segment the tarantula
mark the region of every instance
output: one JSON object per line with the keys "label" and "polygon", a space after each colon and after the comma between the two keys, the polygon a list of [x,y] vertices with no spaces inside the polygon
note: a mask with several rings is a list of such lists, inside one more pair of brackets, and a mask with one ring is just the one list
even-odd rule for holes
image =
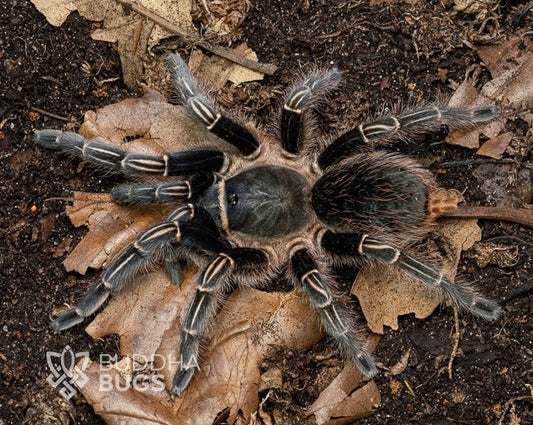
{"label": "tarantula", "polygon": [[491,120],[498,115],[498,108],[492,105],[463,109],[437,105],[421,107],[396,116],[387,116],[366,122],[325,144],[315,135],[313,105],[337,86],[342,74],[336,69],[309,75],[289,91],[284,100],[278,135],[272,136],[224,114],[201,91],[183,60],[174,53],[167,58],[172,81],[188,113],[210,131],[236,148],[238,155],[230,155],[215,147],[173,152],[158,156],[129,152],[119,147],[85,139],[75,133],[44,129],[35,133],[35,142],[42,146],[61,149],[81,157],[88,162],[133,175],[170,177],[156,183],[125,184],[112,189],[111,198],[119,204],[174,203],[178,205],[163,221],[139,233],[133,243],[114,259],[96,283],[75,307],[63,313],[51,323],[56,332],[71,328],[100,309],[110,295],[117,292],[157,254],[163,255],[172,280],[179,284],[180,265],[183,260],[196,262],[200,268],[196,291],[188,307],[182,328],[179,368],[173,380],[172,393],[181,396],[193,377],[201,342],[220,305],[220,299],[237,285],[260,288],[271,277],[282,273],[307,296],[310,304],[318,313],[324,328],[346,358],[354,362],[363,375],[370,378],[377,373],[377,367],[365,347],[345,301],[348,297],[335,290],[332,268],[337,265],[360,265],[366,263],[394,264],[440,293],[444,299],[458,308],[488,320],[498,318],[501,308],[468,285],[452,283],[438,267],[403,250],[427,233],[439,212],[439,201],[432,175],[409,157],[379,148],[382,141],[437,129],[444,125],[455,128],[474,125]]}

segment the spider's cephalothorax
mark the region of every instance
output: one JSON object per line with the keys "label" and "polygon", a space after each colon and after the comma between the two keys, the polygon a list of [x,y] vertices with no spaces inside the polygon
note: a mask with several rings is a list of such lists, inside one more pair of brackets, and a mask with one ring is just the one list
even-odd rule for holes
{"label": "spider's cephalothorax", "polygon": [[[239,154],[231,155],[216,147],[173,152],[158,157],[129,152],[119,147],[85,139],[74,133],[46,130],[36,132],[35,141],[45,147],[59,148],[83,157],[86,161],[134,175],[157,175],[166,177],[164,182],[121,185],[112,190],[112,200],[124,204],[173,203],[179,204],[163,221],[138,234],[134,243],[117,256],[77,306],[61,314],[52,324],[57,331],[72,327],[94,313],[156,254],[163,252],[170,277],[178,283],[180,260],[195,261],[200,267],[197,290],[190,303],[182,326],[181,363],[173,381],[172,392],[180,396],[192,379],[197,362],[200,343],[216,313],[221,294],[232,288],[234,283],[246,286],[258,286],[283,269],[290,280],[306,294],[312,307],[316,310],[326,331],[348,359],[352,360],[365,376],[372,377],[378,371],[359,336],[342,295],[335,291],[330,269],[332,265],[371,262],[396,265],[442,294],[445,300],[484,319],[495,319],[500,313],[500,308],[468,286],[452,283],[437,266],[430,264],[403,250],[417,240],[430,228],[436,208],[435,185],[430,173],[405,156],[374,148],[382,141],[436,129],[444,124],[450,127],[472,126],[495,118],[499,114],[495,105],[464,109],[433,105],[413,110],[396,117],[388,116],[364,123],[334,139],[319,153],[310,138],[313,103],[338,84],[341,74],[338,70],[312,74],[298,84],[286,95],[281,114],[279,139],[224,115],[202,94],[179,55],[170,54],[168,60],[173,83],[187,111],[210,131],[235,147]],[[183,180],[169,178],[182,175]]]}

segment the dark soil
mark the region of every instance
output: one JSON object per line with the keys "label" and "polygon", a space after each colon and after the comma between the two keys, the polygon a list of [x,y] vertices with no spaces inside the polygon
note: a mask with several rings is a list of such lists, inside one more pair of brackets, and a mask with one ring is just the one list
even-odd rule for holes
{"label": "dark soil", "polygon": [[[61,28],[52,27],[28,0],[0,1],[0,194],[0,287],[3,294],[0,315],[0,424],[102,424],[81,396],[67,403],[48,382],[47,351],[60,351],[66,346],[93,354],[117,351],[116,340],[93,341],[81,331],[55,335],[48,324],[54,308],[79,298],[85,283],[97,274],[82,277],[64,272],[62,248],[72,249],[86,230],[73,228],[64,212],[64,198],[75,190],[108,191],[114,179],[100,178],[91,168],[35,146],[31,139],[34,129],[74,127],[73,122],[81,123],[84,112],[139,93],[130,91],[122,84],[119,58],[115,46],[90,39],[91,23],[73,13]],[[475,33],[495,42],[533,27],[533,11],[517,14],[529,1],[503,1],[483,28],[479,16],[453,12],[453,1],[420,1],[417,7],[397,1],[370,7],[366,1],[307,1],[255,1],[245,21],[241,41],[246,41],[262,61],[278,64],[279,72],[256,85],[266,97],[234,97],[234,106],[267,118],[272,91],[285,88],[296,72],[335,65],[348,72],[342,90],[331,99],[335,109],[325,109],[325,115],[337,117],[336,128],[347,129],[387,106],[428,101],[451,93],[472,65],[481,63],[478,55],[462,41],[476,42]],[[453,312],[445,307],[423,321],[403,316],[399,331],[386,331],[374,355],[384,366],[393,366],[408,348],[412,349],[408,366],[401,374],[393,377],[384,372],[376,378],[383,401],[376,414],[357,423],[364,424],[533,424],[531,389],[533,382],[532,292],[533,272],[533,231],[522,226],[498,222],[482,222],[483,237],[516,249],[516,263],[509,267],[489,266],[480,270],[473,261],[465,259],[459,266],[464,276],[476,282],[505,308],[501,320],[486,324],[466,316],[461,319],[463,335],[450,380],[446,368],[452,348]],[[284,370],[284,388],[272,394],[263,408],[284,424],[304,423],[304,411],[323,389],[323,377],[332,371],[331,362],[319,361],[333,352],[325,341],[307,353],[284,353],[276,362]],[[439,169],[441,162],[473,159],[476,155],[467,149],[443,145],[433,138],[428,144],[398,146],[434,168],[442,185],[462,191],[470,205],[487,203],[473,173],[478,165]],[[520,205],[531,201],[509,183],[507,202]],[[517,121],[511,130],[519,140],[526,133],[523,122]],[[532,160],[532,153],[511,165],[510,174]],[[240,94],[258,92],[244,89]],[[489,78],[487,70],[480,78]]]}

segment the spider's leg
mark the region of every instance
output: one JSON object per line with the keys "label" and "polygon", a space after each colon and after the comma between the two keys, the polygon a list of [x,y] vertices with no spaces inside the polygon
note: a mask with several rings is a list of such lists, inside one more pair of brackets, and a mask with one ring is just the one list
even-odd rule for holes
{"label": "spider's leg", "polygon": [[34,139],[37,144],[49,148],[59,149],[82,158],[89,163],[121,171],[127,174],[140,175],[175,176],[187,175],[200,172],[212,172],[221,170],[225,163],[225,155],[220,151],[212,149],[199,149],[187,151],[170,153],[160,156],[149,155],[137,153],[131,153],[117,146],[89,140],[73,132],[63,132],[59,130],[39,130],[35,132]]}
{"label": "spider's leg", "polygon": [[200,89],[192,77],[189,69],[181,57],[175,54],[169,54],[167,60],[169,69],[175,89],[180,96],[184,106],[191,115],[211,132],[233,145],[245,156],[255,156],[258,152],[260,148],[260,143],[250,130],[235,120],[218,112],[215,106],[206,97]]}
{"label": "spider's leg", "polygon": [[180,397],[189,384],[198,366],[198,357],[201,339],[206,333],[209,325],[217,312],[221,298],[229,289],[229,280],[233,275],[241,273],[247,274],[248,271],[266,266],[269,260],[263,251],[252,248],[236,248],[217,253],[202,271],[198,280],[198,286],[191,302],[188,307],[184,321],[180,352],[180,366],[173,380],[172,393]]}
{"label": "spider's leg", "polygon": [[289,93],[285,97],[281,115],[281,140],[283,148],[288,152],[292,154],[297,154],[302,147],[305,137],[304,125],[305,117],[304,113],[307,108],[311,107],[318,96],[322,96],[337,86],[342,77],[342,73],[337,69],[332,69],[325,73],[313,73],[300,83],[294,86]]}
{"label": "spider's leg", "polygon": [[338,303],[325,275],[319,271],[319,267],[307,249],[300,248],[291,255],[290,265],[297,281],[307,295],[312,307],[318,311],[323,325],[327,333],[332,337],[346,357],[352,361],[363,375],[370,378],[377,374],[377,368],[373,360],[364,347],[363,343],[359,337],[352,319],[346,308],[342,304]]}
{"label": "spider's leg", "polygon": [[185,180],[166,183],[126,184],[114,187],[111,191],[111,199],[118,204],[132,205],[169,202],[185,202],[195,198],[211,185],[215,182],[215,178],[213,174],[201,173],[203,174],[196,174]]}
{"label": "spider's leg", "polygon": [[459,285],[450,281],[439,268],[402,251],[395,247],[367,236],[347,233],[335,233],[327,230],[323,235],[321,241],[323,248],[342,259],[348,256],[358,256],[376,261],[382,264],[390,265],[395,264],[408,273],[430,287],[440,291],[446,299],[461,311],[467,311],[486,320],[494,320],[500,316],[501,308],[493,301],[482,296],[473,287],[463,284]]}
{"label": "spider's leg", "polygon": [[93,314],[104,304],[110,295],[119,292],[124,284],[141,271],[150,261],[154,254],[164,249],[174,243],[180,243],[194,249],[206,249],[210,251],[219,251],[224,249],[228,246],[219,234],[209,231],[215,224],[195,217],[198,208],[192,205],[186,205],[178,208],[171,213],[164,222],[152,226],[138,234],[134,242],[114,259],[102,275],[100,281],[89,289],[85,295],[75,307],[63,313],[52,322],[52,327],[57,331],[61,331],[81,323],[84,319]]}
{"label": "spider's leg", "polygon": [[420,133],[439,129],[443,124],[451,129],[474,126],[492,120],[498,116],[500,110],[494,105],[487,105],[469,109],[458,108],[441,105],[431,105],[410,111],[396,117],[392,116],[387,116],[366,122],[343,134],[329,145],[320,155],[318,159],[319,166],[324,169],[352,155],[362,146],[383,139],[392,139],[413,133]]}

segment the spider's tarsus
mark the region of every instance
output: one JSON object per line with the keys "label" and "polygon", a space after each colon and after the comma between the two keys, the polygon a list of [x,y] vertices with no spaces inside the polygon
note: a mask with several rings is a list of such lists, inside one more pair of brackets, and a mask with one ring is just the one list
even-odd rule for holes
{"label": "spider's tarsus", "polygon": [[195,368],[193,367],[187,369],[182,369],[178,370],[178,371],[174,377],[172,386],[171,391],[175,396],[181,397],[183,393],[188,386],[195,372]]}
{"label": "spider's tarsus", "polygon": [[499,116],[499,108],[495,105],[484,105],[479,107],[472,109],[472,114],[474,123],[481,123],[492,120]]}
{"label": "spider's tarsus", "polygon": [[365,353],[360,355],[355,358],[354,362],[357,368],[366,378],[371,379],[377,375],[379,371],[374,361],[370,355]]}
{"label": "spider's tarsus", "polygon": [[57,332],[60,332],[66,330],[83,322],[85,318],[79,315],[74,308],[64,312],[54,320],[51,323],[52,328]]}
{"label": "spider's tarsus", "polygon": [[439,286],[449,302],[453,304],[461,311],[469,312],[474,315],[488,321],[496,320],[500,317],[502,309],[496,302],[481,296],[472,288],[467,285],[460,285],[450,282],[445,276]]}

